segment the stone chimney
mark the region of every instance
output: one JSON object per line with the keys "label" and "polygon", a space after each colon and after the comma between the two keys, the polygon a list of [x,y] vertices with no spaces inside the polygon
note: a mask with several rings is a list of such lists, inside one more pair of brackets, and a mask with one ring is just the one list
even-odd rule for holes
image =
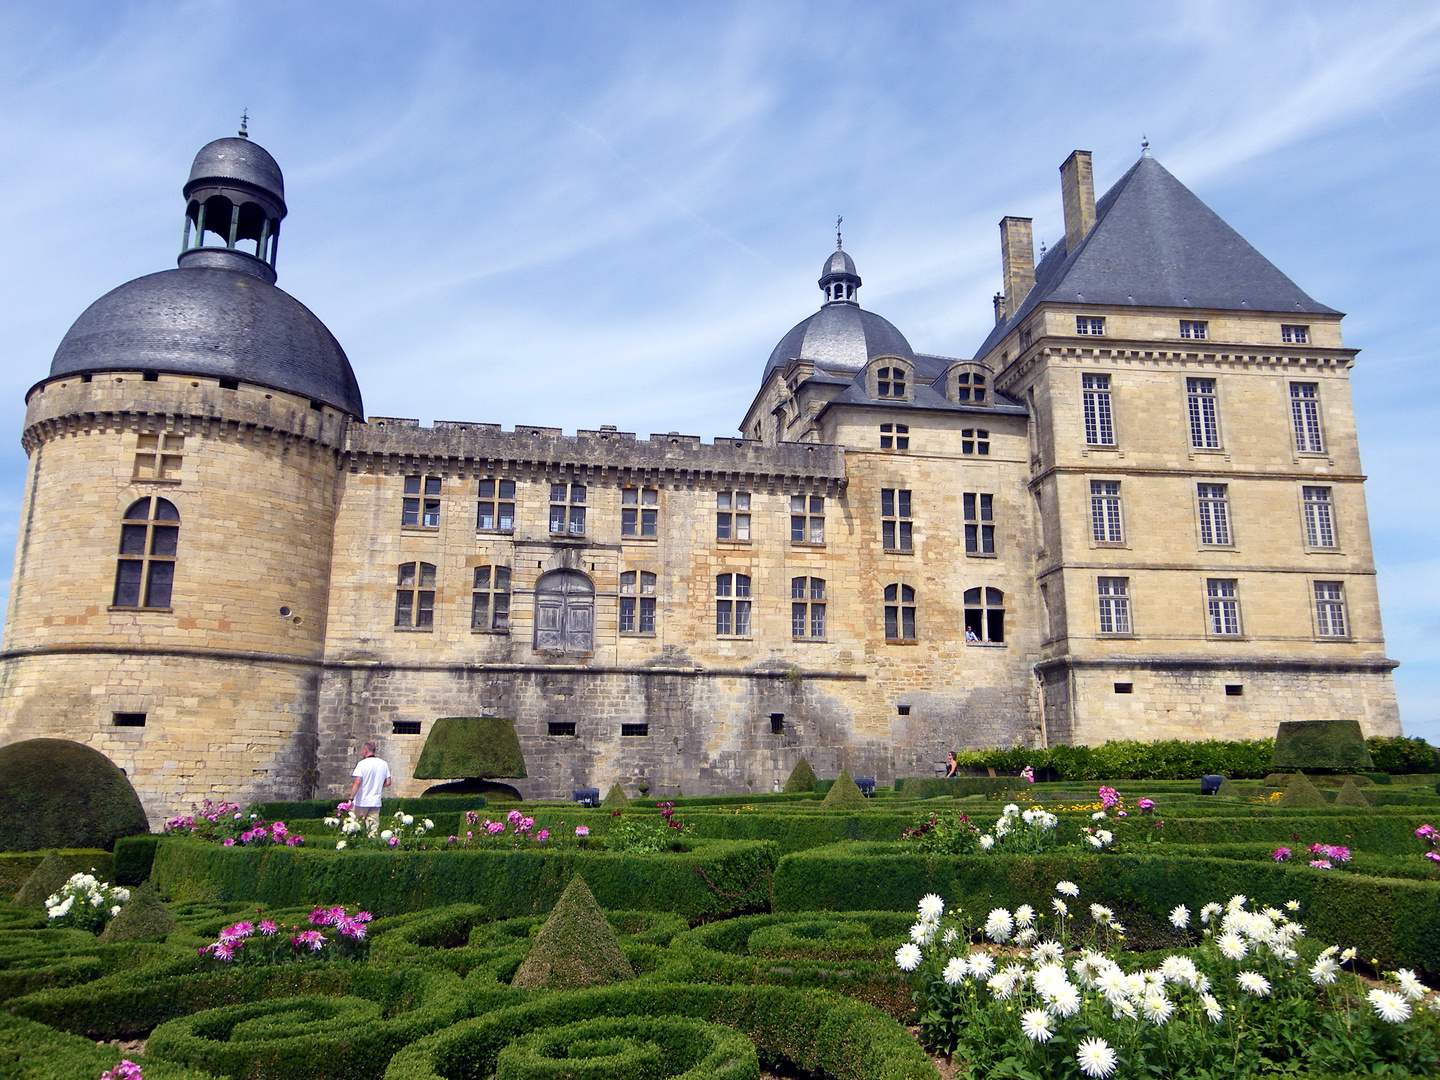
{"label": "stone chimney", "polygon": [[993,299],[996,326],[1002,324],[1007,318],[1006,311],[1006,307],[1004,294],[1000,292],[995,292]]}
{"label": "stone chimney", "polygon": [[[1004,292],[1004,318],[1010,318],[1018,310],[1034,284],[1034,252],[1032,219],[1008,216],[1000,221],[1002,248],[1002,265]],[[997,322],[1000,313],[997,305]]]}
{"label": "stone chimney", "polygon": [[1067,255],[1073,253],[1095,222],[1095,205],[1091,155],[1089,151],[1075,150],[1060,167],[1061,172]]}

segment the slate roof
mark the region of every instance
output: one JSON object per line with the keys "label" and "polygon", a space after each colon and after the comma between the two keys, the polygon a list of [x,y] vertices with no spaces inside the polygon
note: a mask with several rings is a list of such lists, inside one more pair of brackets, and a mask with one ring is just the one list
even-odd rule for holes
{"label": "slate roof", "polygon": [[1042,301],[1096,305],[1261,311],[1288,314],[1340,314],[1313,300],[1161,165],[1146,154],[1096,203],[1096,221],[1072,254],[1062,239],[1036,266],[1036,282],[1014,316],[993,330],[975,355],[984,356]]}
{"label": "slate roof", "polygon": [[791,359],[804,358],[832,371],[857,372],[876,356],[891,355],[913,361],[913,351],[901,332],[882,317],[861,308],[853,302],[837,301],[828,303],[791,329],[775,347],[766,365],[762,379],[775,369],[786,367]]}

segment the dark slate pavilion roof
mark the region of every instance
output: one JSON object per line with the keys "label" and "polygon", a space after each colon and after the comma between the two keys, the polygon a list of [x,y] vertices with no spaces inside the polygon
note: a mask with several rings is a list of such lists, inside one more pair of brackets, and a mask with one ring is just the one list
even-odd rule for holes
{"label": "dark slate pavilion roof", "polygon": [[1035,284],[1014,316],[993,330],[976,355],[984,355],[1041,302],[1150,307],[1238,310],[1304,314],[1339,314],[1313,300],[1153,158],[1145,154],[1097,203],[1095,223],[1072,254],[1062,240],[1037,265]]}
{"label": "dark slate pavilion roof", "polygon": [[882,317],[849,302],[831,302],[790,330],[773,350],[764,371],[765,377],[776,368],[784,369],[791,359],[800,358],[811,360],[828,371],[858,372],[875,356],[890,355],[913,360],[914,354],[908,342],[898,329]]}

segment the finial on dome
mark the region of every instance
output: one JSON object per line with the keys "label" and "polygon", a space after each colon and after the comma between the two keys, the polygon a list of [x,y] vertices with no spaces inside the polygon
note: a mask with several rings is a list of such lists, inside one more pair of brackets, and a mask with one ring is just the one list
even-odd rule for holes
{"label": "finial on dome", "polygon": [[1147,136],[1142,134],[1142,140],[1141,144],[1142,150],[1142,157],[1150,157],[1149,148],[1150,144]]}
{"label": "finial on dome", "polygon": [[841,226],[843,222],[843,216],[837,216],[836,224],[837,236],[837,250],[843,250],[843,247],[841,231]]}
{"label": "finial on dome", "polygon": [[248,107],[242,111],[242,118],[240,127],[238,133],[238,137],[248,139]]}

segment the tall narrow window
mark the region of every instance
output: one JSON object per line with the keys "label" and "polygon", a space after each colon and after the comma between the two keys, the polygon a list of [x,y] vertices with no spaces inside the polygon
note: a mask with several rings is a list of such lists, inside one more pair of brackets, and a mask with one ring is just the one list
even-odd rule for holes
{"label": "tall narrow window", "polygon": [[655,631],[656,577],[655,573],[640,571],[628,571],[620,574],[620,589],[619,628],[622,634],[654,635]]}
{"label": "tall narrow window", "polygon": [[1323,453],[1324,447],[1318,397],[1318,383],[1290,383],[1290,392],[1295,443],[1297,451],[1301,453]]}
{"label": "tall narrow window", "polygon": [[586,499],[587,491],[585,484],[573,483],[552,483],[550,497],[550,532],[554,534],[573,535],[577,536],[585,534]]}
{"label": "tall narrow window", "polygon": [[1216,380],[1208,378],[1187,378],[1187,405],[1191,446],[1195,448],[1215,449],[1221,446],[1218,422],[1218,411],[1216,393]]}
{"label": "tall narrow window", "polygon": [[720,636],[749,637],[751,632],[751,580],[749,576],[736,573],[727,573],[716,576],[716,633]]}
{"label": "tall narrow window", "polygon": [[474,579],[472,597],[472,630],[508,632],[509,624],[511,581],[511,570],[506,566],[476,566],[474,570]]}
{"label": "tall narrow window", "polygon": [[1315,581],[1313,585],[1315,598],[1317,631],[1321,637],[1347,637],[1348,633],[1343,586],[1340,581]]}
{"label": "tall narrow window", "polygon": [[1200,533],[1200,540],[1203,545],[1228,546],[1232,543],[1228,502],[1228,484],[1197,484]]}
{"label": "tall narrow window", "polygon": [[1121,506],[1120,483],[1116,481],[1090,481],[1091,499],[1092,537],[1095,544],[1118,544],[1124,542],[1123,524]]}
{"label": "tall narrow window", "polygon": [[1334,548],[1338,546],[1335,531],[1331,497],[1332,493],[1329,487],[1307,487],[1303,488],[1303,512],[1307,546],[1313,548]]}
{"label": "tall narrow window", "polygon": [[1296,344],[1309,344],[1308,326],[1300,325],[1281,325],[1282,342]]}
{"label": "tall narrow window", "polygon": [[1101,634],[1131,634],[1130,602],[1128,591],[1129,578],[1101,577],[1097,579],[1099,626]]}
{"label": "tall narrow window", "polygon": [[654,538],[658,535],[658,491],[654,488],[626,488],[622,490],[622,536]]}
{"label": "tall narrow window", "polygon": [[826,633],[825,580],[820,578],[794,577],[791,582],[792,590],[792,639],[825,639]]}
{"label": "tall narrow window", "polygon": [[911,551],[913,547],[913,524],[911,518],[911,491],[907,489],[881,489],[882,542],[884,549],[896,551]]}
{"label": "tall narrow window", "polygon": [[963,595],[966,644],[995,643],[1004,643],[1004,595],[1001,590],[989,587],[977,587],[966,590]]}
{"label": "tall narrow window", "polygon": [[884,624],[886,641],[890,643],[908,643],[916,641],[916,600],[914,587],[902,584],[891,584],[884,588]]}
{"label": "tall narrow window", "polygon": [[1087,446],[1112,446],[1116,444],[1112,413],[1110,376],[1105,374],[1082,374],[1082,402]]}
{"label": "tall narrow window", "polygon": [[1103,335],[1105,331],[1105,321],[1103,317],[1076,316],[1076,333],[1080,335]]}
{"label": "tall narrow window", "polygon": [[432,564],[411,562],[399,565],[397,587],[394,626],[401,628],[427,628],[433,626],[436,582],[436,567]]}
{"label": "tall narrow window", "polygon": [[536,583],[534,648],[541,652],[584,655],[594,652],[593,630],[594,622],[594,585],[586,575],[576,570],[560,569],[543,574]]}
{"label": "tall narrow window", "polygon": [[175,562],[178,546],[179,516],[176,507],[167,499],[146,497],[133,502],[123,515],[113,603],[115,607],[166,609],[171,607]]}
{"label": "tall narrow window", "polygon": [[751,537],[751,494],[747,492],[727,492],[717,492],[716,537],[721,540],[749,541]]}
{"label": "tall narrow window", "polygon": [[791,497],[791,542],[797,543],[824,544],[824,496],[814,496],[796,495]]}
{"label": "tall narrow window", "polygon": [[513,532],[514,522],[516,484],[514,480],[483,479],[479,483],[479,494],[477,518],[477,529],[486,531]]}
{"label": "tall narrow window", "polygon": [[1236,579],[1207,579],[1206,588],[1210,633],[1215,636],[1238,636],[1241,632],[1240,613]]}
{"label": "tall narrow window", "polygon": [[905,398],[907,370],[900,366],[878,368],[877,375],[877,397]]}
{"label": "tall narrow window", "polygon": [[402,527],[438,528],[440,521],[440,501],[442,481],[440,477],[415,475],[404,477],[404,496],[402,506]]}
{"label": "tall narrow window", "polygon": [[909,450],[908,425],[884,423],[880,425],[880,449]]}
{"label": "tall narrow window", "polygon": [[975,493],[967,492],[962,495],[963,512],[965,521],[965,550],[968,555],[991,555],[995,554],[993,493]]}
{"label": "tall narrow window", "polygon": [[961,453],[967,454],[989,455],[990,451],[989,431],[984,429],[961,429]]}

